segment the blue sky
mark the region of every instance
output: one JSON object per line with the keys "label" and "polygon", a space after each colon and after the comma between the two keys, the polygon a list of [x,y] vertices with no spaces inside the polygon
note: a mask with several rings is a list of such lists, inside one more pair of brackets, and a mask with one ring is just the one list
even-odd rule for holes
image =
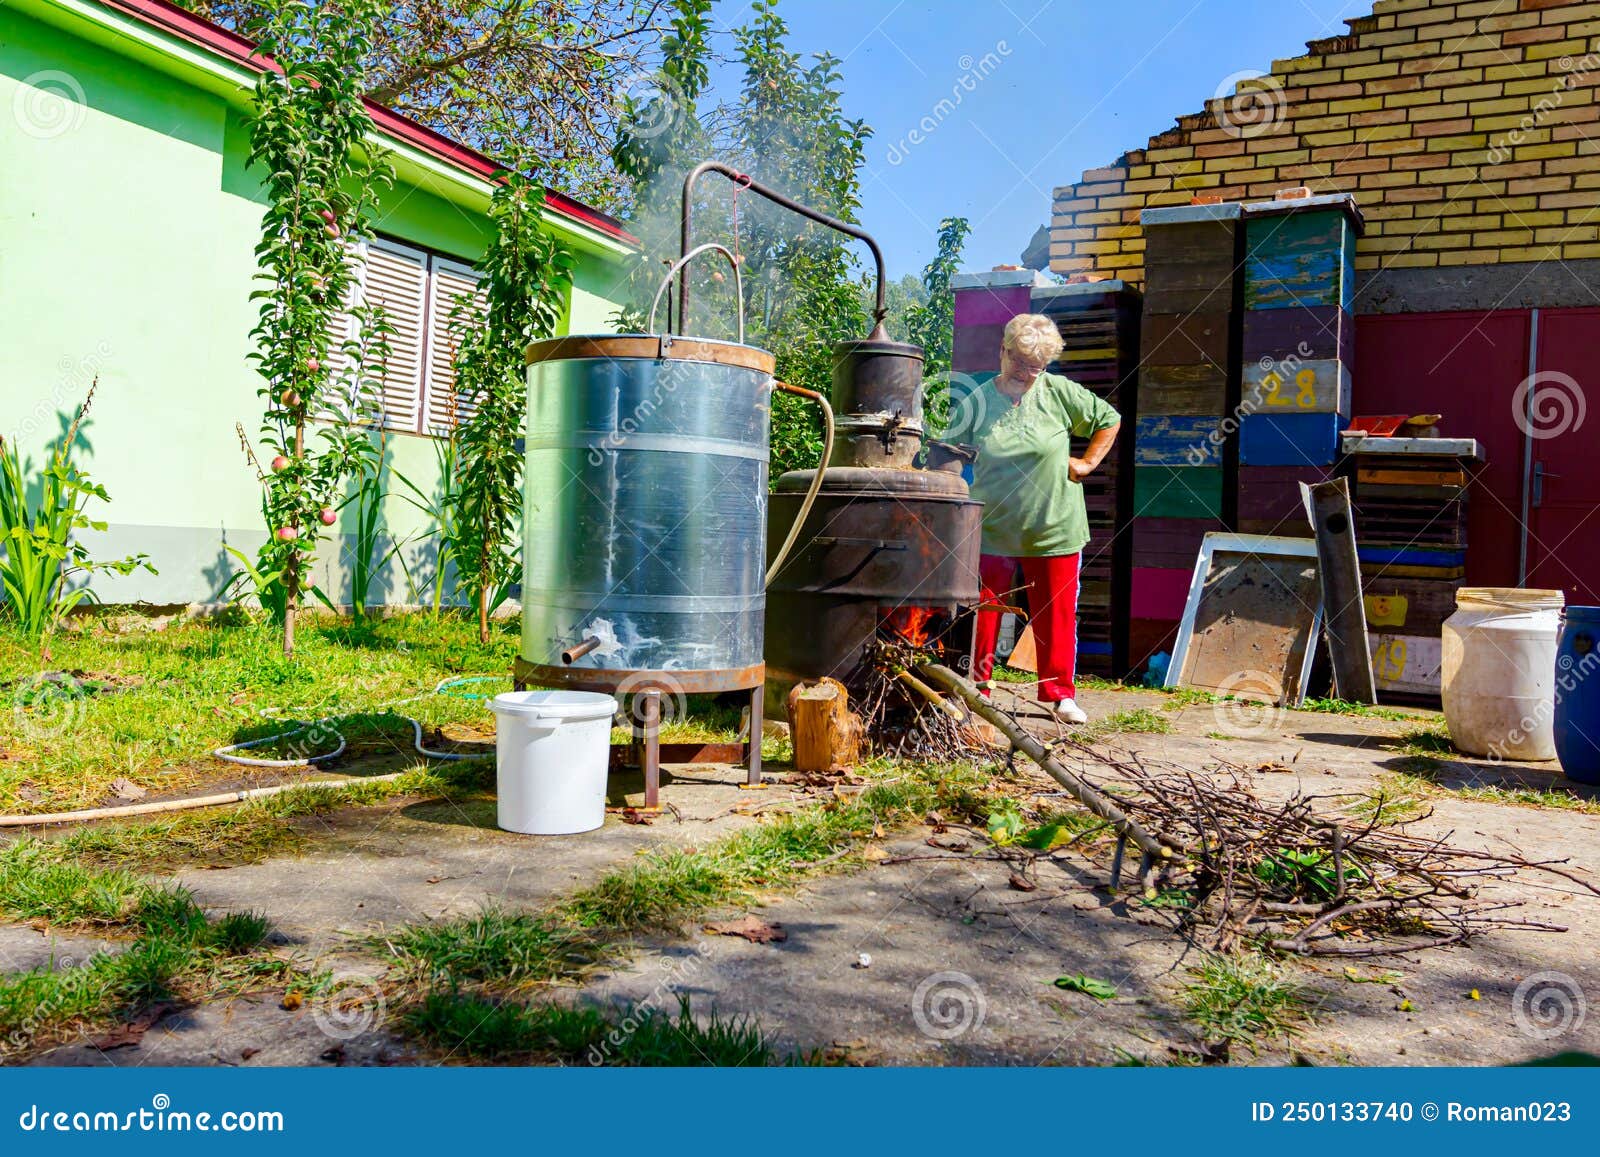
{"label": "blue sky", "polygon": [[[1036,227],[1048,221],[1051,191],[1170,126],[1177,114],[1198,111],[1226,78],[1247,70],[1266,70],[1272,59],[1298,55],[1307,39],[1343,33],[1343,19],[1370,13],[1370,0],[791,0],[780,7],[791,28],[791,47],[804,53],[828,50],[842,58],[846,112],[871,124],[876,134],[868,144],[861,221],[883,244],[891,275],[919,271],[932,254],[939,218],[965,214],[974,224],[963,265],[972,270],[1015,261]],[[738,23],[747,9],[739,0],[724,0],[718,7],[719,24]],[[910,135],[927,116],[934,127],[918,143]]]}

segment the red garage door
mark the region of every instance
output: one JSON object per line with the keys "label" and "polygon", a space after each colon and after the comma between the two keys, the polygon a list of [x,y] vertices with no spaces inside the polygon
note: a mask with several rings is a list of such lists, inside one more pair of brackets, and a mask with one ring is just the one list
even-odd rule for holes
{"label": "red garage door", "polygon": [[1522,433],[1513,420],[1512,399],[1527,374],[1530,315],[1521,312],[1409,314],[1358,317],[1353,402],[1355,414],[1440,413],[1442,434],[1476,438],[1484,448],[1485,461],[1468,495],[1467,580],[1473,585],[1516,586],[1520,545]]}
{"label": "red garage door", "polygon": [[1541,311],[1538,318],[1538,355],[1536,373],[1524,391],[1530,452],[1527,586],[1565,590],[1569,603],[1600,604],[1600,455],[1600,445],[1595,436],[1600,427],[1600,415],[1588,415],[1590,402],[1600,407],[1600,309]]}
{"label": "red garage door", "polygon": [[1530,342],[1534,341],[1535,315],[1527,310],[1362,316],[1358,318],[1353,402],[1356,414],[1438,412],[1442,434],[1478,439],[1486,459],[1469,492],[1467,579],[1472,585],[1517,585],[1540,586],[1565,590],[1569,602],[1600,603],[1600,519],[1593,516],[1600,499],[1600,455],[1594,435],[1600,419],[1586,416],[1589,398],[1600,407],[1600,309],[1539,310],[1537,317],[1537,359],[1530,364]]}

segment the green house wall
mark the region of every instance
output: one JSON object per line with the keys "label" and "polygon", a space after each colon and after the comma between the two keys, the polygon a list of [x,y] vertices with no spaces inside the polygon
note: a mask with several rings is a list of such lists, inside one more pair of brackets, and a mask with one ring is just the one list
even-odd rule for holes
{"label": "green house wall", "polygon": [[[248,336],[256,317],[254,255],[264,201],[259,182],[246,168],[245,91],[219,84],[184,83],[147,50],[113,41],[108,47],[0,4],[0,434],[38,463],[95,380],[99,381],[80,459],[113,498],[90,513],[111,527],[87,540],[96,557],[149,553],[161,574],[98,578],[95,593],[106,602],[190,603],[213,600],[235,566],[224,545],[252,554],[263,539],[257,482],[241,453],[236,424],[255,436],[261,413]],[[408,179],[405,165],[385,199],[376,225],[383,234],[471,261],[481,256],[490,232],[483,205],[434,174]],[[406,567],[391,566],[372,592],[379,600],[406,603],[431,579],[434,549],[424,515],[402,499],[395,483],[386,510],[389,533],[406,540]],[[607,330],[616,305],[619,256],[582,246],[566,327],[575,332]],[[385,439],[388,463],[431,494],[438,485],[434,439],[402,434]],[[348,602],[347,539],[327,542],[320,551],[319,584]]]}

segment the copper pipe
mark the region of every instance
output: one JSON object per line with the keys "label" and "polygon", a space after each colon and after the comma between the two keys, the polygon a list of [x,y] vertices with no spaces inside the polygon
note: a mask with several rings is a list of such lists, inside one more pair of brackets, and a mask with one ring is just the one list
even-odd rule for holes
{"label": "copper pipe", "polygon": [[[683,187],[680,227],[680,254],[687,254],[691,247],[694,190],[699,178],[707,173],[717,173],[734,183],[736,187],[748,190],[798,215],[863,242],[869,247],[875,266],[876,283],[873,313],[874,329],[869,340],[887,340],[887,333],[880,335],[887,312],[886,294],[887,278],[884,258],[877,241],[858,226],[831,216],[805,205],[754,179],[749,175],[721,162],[708,160],[699,164],[686,175]],[[680,273],[677,326],[680,332],[686,327],[690,298],[688,273]]]}
{"label": "copper pipe", "polygon": [[595,636],[589,636],[577,644],[561,652],[561,658],[564,665],[570,666],[577,660],[595,650],[601,643],[601,639]]}

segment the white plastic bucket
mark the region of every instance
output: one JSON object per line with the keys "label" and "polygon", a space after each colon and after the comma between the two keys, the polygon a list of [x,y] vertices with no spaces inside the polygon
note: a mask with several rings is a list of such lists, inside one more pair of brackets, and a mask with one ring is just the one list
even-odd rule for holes
{"label": "white plastic bucket", "polygon": [[547,835],[581,833],[601,827],[604,821],[610,730],[617,703],[612,696],[593,692],[571,691],[531,691],[500,694],[490,704],[496,718],[498,826],[513,832]]}
{"label": "white plastic bucket", "polygon": [[1442,626],[1442,704],[1453,744],[1464,753],[1518,761],[1547,761],[1555,758],[1553,731],[1556,652],[1563,592],[1554,590],[1462,587],[1457,593],[1457,610]]}

